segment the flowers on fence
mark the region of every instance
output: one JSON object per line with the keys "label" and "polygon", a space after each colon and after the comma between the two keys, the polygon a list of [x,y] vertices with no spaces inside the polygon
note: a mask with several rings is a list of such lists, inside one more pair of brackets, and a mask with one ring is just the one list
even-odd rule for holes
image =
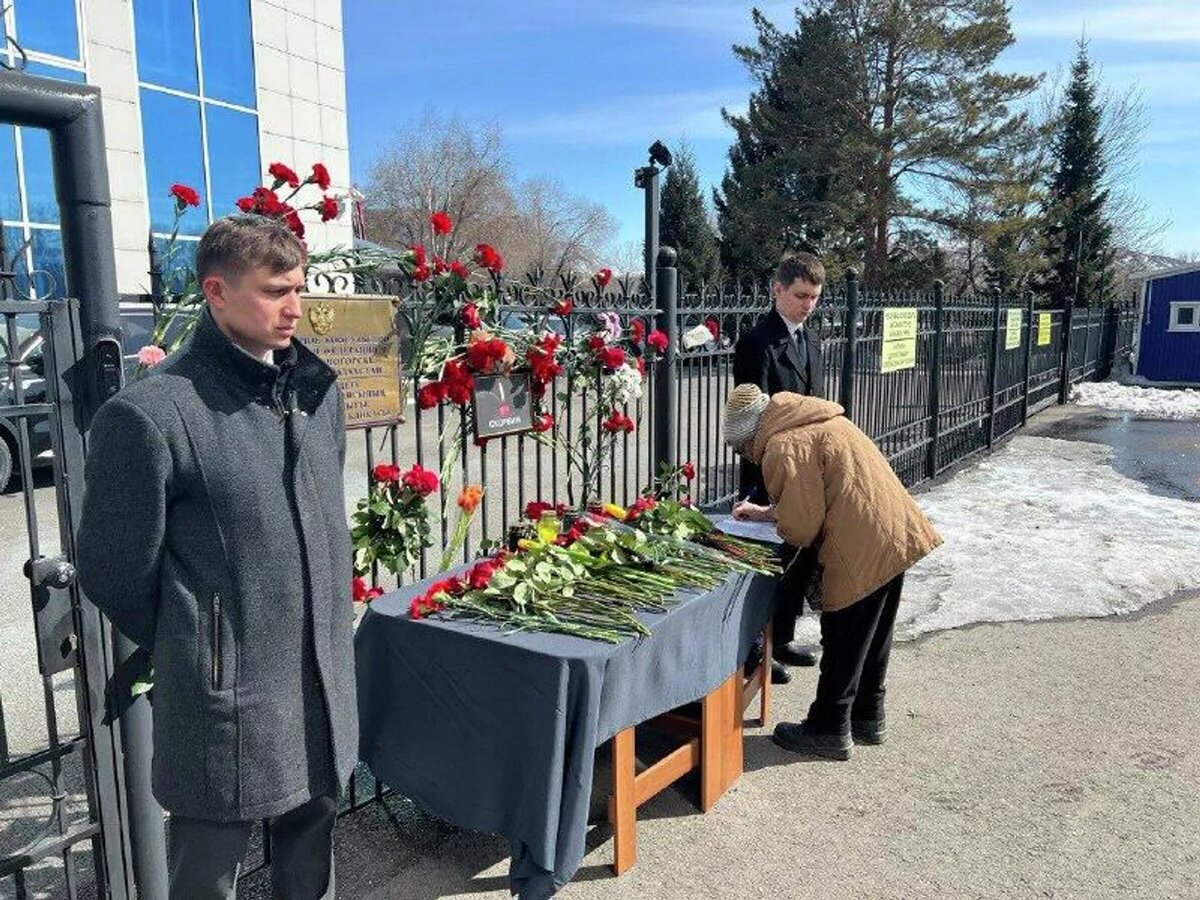
{"label": "flowers on fence", "polygon": [[416,465],[405,471],[392,464],[378,464],[372,471],[367,497],[360,500],[352,517],[351,537],[354,550],[354,571],[359,575],[366,574],[376,562],[395,575],[404,572],[417,561],[423,549],[432,545],[426,499],[439,488],[440,479],[437,473]]}

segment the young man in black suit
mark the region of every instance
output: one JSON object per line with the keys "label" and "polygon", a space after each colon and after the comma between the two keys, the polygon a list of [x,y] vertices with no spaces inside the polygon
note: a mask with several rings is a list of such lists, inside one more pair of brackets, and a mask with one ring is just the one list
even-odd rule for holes
{"label": "young man in black suit", "polygon": [[[824,396],[824,368],[818,340],[805,325],[821,296],[825,275],[823,264],[812,254],[801,252],[785,256],[778,267],[772,286],[774,308],[736,342],[734,358],[734,384],[753,383],[769,395],[784,391],[817,396]],[[796,616],[801,612],[802,589],[815,565],[815,553],[803,548],[789,568],[780,585],[778,606],[774,622],[775,661],[773,667],[773,681],[784,684],[791,679],[784,665],[812,666],[815,662],[814,654],[793,643]],[[769,503],[759,467],[743,460],[741,472],[740,497],[759,505]]]}

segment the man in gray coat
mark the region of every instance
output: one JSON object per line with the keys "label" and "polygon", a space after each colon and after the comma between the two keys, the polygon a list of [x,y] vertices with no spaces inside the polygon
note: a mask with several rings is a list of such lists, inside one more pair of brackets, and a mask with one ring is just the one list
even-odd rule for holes
{"label": "man in gray coat", "polygon": [[304,248],[281,222],[241,214],[214,222],[199,241],[195,267],[208,304],[188,346],[102,405],[89,433],[84,506],[78,539],[78,567],[84,591],[124,634],[154,654],[154,791],[170,818],[170,895],[173,900],[232,899],[253,821],[270,818],[272,874],[275,897],[302,900],[333,897],[332,834],[338,797],[357,756],[357,714],[352,644],[351,547],[343,498],[344,407],[335,373],[294,338],[304,280]]}

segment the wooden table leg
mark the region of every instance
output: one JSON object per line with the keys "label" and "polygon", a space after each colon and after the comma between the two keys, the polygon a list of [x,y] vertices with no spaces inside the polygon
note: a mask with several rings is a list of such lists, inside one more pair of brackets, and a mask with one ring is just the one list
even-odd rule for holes
{"label": "wooden table leg", "polygon": [[771,690],[772,690],[771,670],[773,659],[773,624],[769,621],[763,633],[762,661],[759,672],[760,686],[760,708],[759,727],[766,727],[768,723]]}
{"label": "wooden table leg", "polygon": [[636,838],[636,817],[637,803],[635,793],[636,763],[635,754],[635,729],[631,727],[619,732],[613,737],[613,802],[611,810],[611,822],[614,833],[614,860],[612,868],[616,875],[621,875],[635,864],[637,855]]}
{"label": "wooden table leg", "polygon": [[741,776],[744,770],[744,707],[742,701],[742,673],[738,670],[727,683],[727,696],[723,702],[727,713],[724,723],[722,793],[728,790]]}

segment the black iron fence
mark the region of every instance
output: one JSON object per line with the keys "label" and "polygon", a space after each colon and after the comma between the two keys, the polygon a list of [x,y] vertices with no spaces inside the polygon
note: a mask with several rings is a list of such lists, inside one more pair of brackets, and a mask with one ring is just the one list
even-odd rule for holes
{"label": "black iron fence", "polygon": [[[939,283],[928,291],[882,294],[864,291],[852,277],[827,289],[809,324],[818,334],[826,372],[826,396],[845,405],[852,419],[876,441],[906,485],[914,485],[993,445],[1051,402],[1064,401],[1072,383],[1107,375],[1115,359],[1129,353],[1135,317],[1133,304],[1066,310],[1042,306],[1033,296],[946,297]],[[570,296],[575,306],[561,327],[571,340],[598,327],[597,313],[614,311],[626,326],[636,317],[668,333],[674,353],[649,366],[642,396],[625,411],[639,423],[636,432],[621,437],[599,484],[599,499],[627,504],[650,481],[661,458],[695,463],[694,501],[703,506],[723,505],[735,498],[739,461],[724,443],[720,427],[721,410],[733,385],[733,357],[736,340],[772,308],[769,289],[736,287],[675,290],[672,270],[659,269],[659,296],[651,298],[641,281],[616,282],[605,293],[567,281],[549,285],[534,278],[501,286],[500,319],[509,327],[521,327],[556,300]],[[424,577],[433,571],[458,513],[453,499],[464,484],[481,484],[486,492],[462,554],[470,554],[481,539],[497,539],[531,499],[570,502],[567,461],[528,435],[499,438],[478,447],[466,416],[453,406],[424,411],[410,403],[404,424],[364,431],[347,476],[348,500],[365,495],[369,470],[378,460],[443,469],[450,437],[462,437],[463,452],[453,461],[434,513],[435,542],[409,576]],[[882,371],[885,311],[898,308],[915,310],[918,324],[914,365],[897,371]],[[572,442],[585,420],[597,427],[606,410],[590,409],[571,380],[559,379],[570,400],[550,399],[549,410]],[[401,294],[406,286],[397,280],[377,279],[357,285],[365,293]]]}

